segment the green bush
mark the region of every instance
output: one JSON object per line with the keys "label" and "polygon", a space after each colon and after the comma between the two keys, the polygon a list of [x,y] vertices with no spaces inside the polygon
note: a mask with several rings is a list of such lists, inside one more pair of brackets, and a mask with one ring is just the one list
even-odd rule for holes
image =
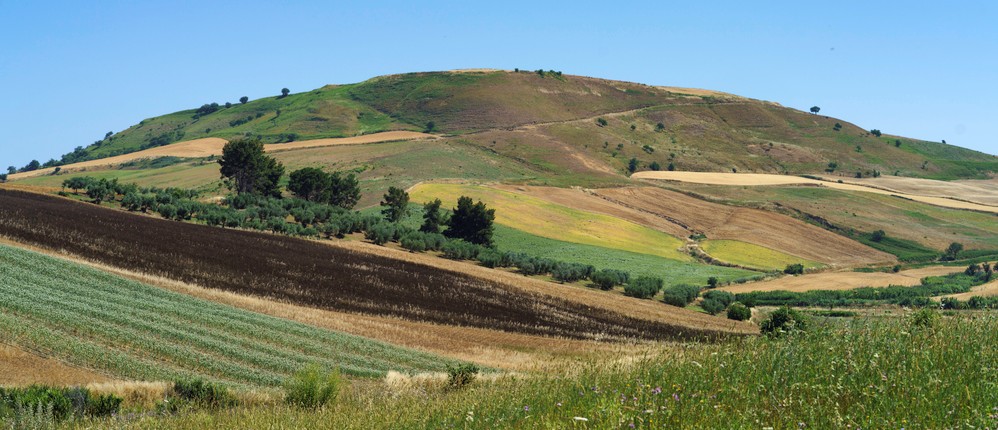
{"label": "green bush", "polygon": [[382,245],[392,240],[396,232],[394,226],[388,223],[379,223],[368,228],[365,232],[365,239],[369,240],[375,244]]}
{"label": "green bush", "polygon": [[594,271],[593,266],[576,263],[570,263],[558,262],[554,267],[551,272],[554,279],[562,283],[569,282],[569,283],[578,281],[589,277]]}
{"label": "green bush", "polygon": [[706,312],[711,315],[715,315],[721,312],[725,309],[725,305],[719,301],[715,299],[705,299],[701,304],[701,308]]}
{"label": "green bush", "polygon": [[628,296],[645,299],[653,297],[662,288],[663,283],[662,279],[653,277],[643,276],[635,279],[627,283],[624,287],[624,294]]}
{"label": "green bush", "polygon": [[663,301],[668,304],[675,306],[684,307],[693,302],[699,295],[700,289],[699,287],[687,284],[679,284],[665,289]]}
{"label": "green bush", "polygon": [[909,326],[914,330],[933,330],[938,329],[941,317],[938,312],[931,308],[923,308],[914,312],[909,318]]}
{"label": "green bush", "polygon": [[622,285],[628,283],[630,276],[628,272],[612,269],[603,269],[593,273],[590,278],[594,285],[595,285],[602,290],[609,290],[618,285]]}
{"label": "green bush", "polygon": [[785,274],[794,275],[799,275],[804,273],[804,266],[799,263],[787,265],[784,271]]}
{"label": "green bush", "polygon": [[448,381],[448,385],[453,388],[460,388],[468,385],[472,383],[480,372],[480,368],[474,364],[468,363],[469,364],[453,365],[447,365]]}
{"label": "green bush", "polygon": [[484,248],[480,246],[458,239],[452,239],[443,244],[441,250],[446,258],[458,260],[470,260],[475,259]]}
{"label": "green bush", "polygon": [[313,364],[298,372],[285,383],[286,398],[287,403],[298,407],[316,409],[323,407],[337,397],[342,383],[340,373],[338,369],[331,371],[324,371],[317,365]]}
{"label": "green bush", "polygon": [[231,394],[225,386],[215,383],[208,382],[199,378],[194,379],[176,380],[172,388],[172,393],[178,398],[201,407],[212,408],[221,408],[235,406],[236,400]]}
{"label": "green bush", "polygon": [[751,319],[751,309],[739,302],[735,302],[728,306],[727,314],[727,318],[738,321],[743,321]]}
{"label": "green bush", "polygon": [[422,234],[417,232],[412,232],[414,233],[409,233],[401,237],[400,241],[400,245],[405,249],[415,252],[420,252],[425,251],[427,247]]}
{"label": "green bush", "polygon": [[711,290],[704,293],[703,296],[705,300],[713,300],[717,301],[722,304],[725,308],[735,301],[735,295],[727,291],[715,290]]}
{"label": "green bush", "polygon": [[772,312],[762,323],[760,328],[763,333],[773,336],[779,336],[783,334],[799,331],[806,331],[808,327],[808,323],[806,317],[797,311],[787,306],[784,306]]}

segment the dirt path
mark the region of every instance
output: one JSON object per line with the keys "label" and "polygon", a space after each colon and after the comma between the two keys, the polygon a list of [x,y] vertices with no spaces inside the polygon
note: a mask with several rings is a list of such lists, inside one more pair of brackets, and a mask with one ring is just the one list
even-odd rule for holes
{"label": "dirt path", "polygon": [[939,276],[963,271],[963,268],[956,266],[932,266],[923,268],[903,271],[896,273],[875,272],[871,273],[846,271],[842,272],[828,272],[802,275],[798,276],[787,276],[772,280],[727,286],[720,289],[734,293],[743,293],[757,291],[786,291],[801,292],[815,290],[846,290],[864,287],[886,287],[890,285],[909,286],[919,285],[922,278],[929,276]]}
{"label": "dirt path", "polygon": [[[94,167],[111,166],[137,160],[169,156],[188,158],[201,158],[211,156],[218,156],[222,154],[222,149],[228,141],[220,138],[205,138],[181,142],[122,155],[76,163],[61,166],[63,171],[71,171]],[[423,133],[407,131],[391,131],[344,138],[335,138],[308,140],[279,144],[266,144],[264,150],[268,152],[277,152],[309,148],[342,145],[354,145],[406,140],[431,139],[437,136]],[[9,180],[13,181],[52,173],[56,168],[47,168],[9,175]]]}
{"label": "dirt path", "polygon": [[636,172],[631,178],[643,179],[666,180],[716,185],[743,186],[784,185],[804,185],[821,186],[839,190],[865,192],[886,195],[891,195],[933,205],[958,209],[963,209],[994,213],[998,213],[998,206],[992,206],[940,197],[927,196],[897,192],[856,184],[832,182],[794,176],[770,174],[751,174],[729,173],[698,172],[660,171]]}

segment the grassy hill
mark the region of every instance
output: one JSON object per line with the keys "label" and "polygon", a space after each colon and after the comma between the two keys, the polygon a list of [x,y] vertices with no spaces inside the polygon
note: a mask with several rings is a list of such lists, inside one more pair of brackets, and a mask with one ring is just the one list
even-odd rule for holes
{"label": "grassy hill", "polygon": [[504,164],[525,166],[544,173],[546,183],[574,184],[596,181],[625,174],[628,160],[638,158],[640,171],[650,169],[653,162],[663,169],[671,164],[678,170],[802,173],[822,172],[834,161],[836,173],[848,176],[871,175],[875,172],[940,179],[979,178],[998,170],[998,157],[954,146],[887,135],[877,137],[845,120],[802,112],[772,103],[707,91],[660,87],[553,73],[486,71],[417,73],[383,76],[356,84],[332,85],[306,92],[233,104],[187,110],[149,119],[66,156],[63,161],[99,158],[196,138],[255,136],[269,143],[356,135],[391,130],[423,130],[427,128],[504,157]]}

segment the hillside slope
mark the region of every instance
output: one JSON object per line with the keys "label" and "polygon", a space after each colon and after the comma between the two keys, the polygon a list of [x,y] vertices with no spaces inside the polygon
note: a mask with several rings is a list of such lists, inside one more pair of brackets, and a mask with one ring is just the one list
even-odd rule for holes
{"label": "hillside slope", "polygon": [[881,173],[940,179],[983,178],[998,171],[998,157],[953,146],[888,135],[876,136],[844,120],[802,112],[772,103],[707,91],[661,87],[553,73],[494,71],[414,73],[377,77],[361,83],[329,86],[302,93],[259,99],[247,103],[188,110],[149,119],[62,158],[66,163],[127,153],[180,141],[213,137],[228,139],[250,136],[272,143],[358,135],[392,130],[431,131],[443,133],[509,158],[509,163],[520,163],[580,182],[579,176],[623,175],[629,159],[638,158],[638,170],[650,169],[653,162],[663,169],[672,164],[677,170],[788,173],[819,173],[835,162],[834,174],[851,176]]}

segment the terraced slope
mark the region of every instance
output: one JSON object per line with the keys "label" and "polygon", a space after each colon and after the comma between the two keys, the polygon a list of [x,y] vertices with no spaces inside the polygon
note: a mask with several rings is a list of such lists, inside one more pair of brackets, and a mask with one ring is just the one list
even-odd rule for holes
{"label": "terraced slope", "polygon": [[311,363],[340,368],[346,373],[359,376],[379,376],[390,370],[409,372],[443,370],[448,361],[432,355],[243,310],[156,288],[63,260],[0,244],[0,332],[0,341],[42,351],[68,362],[120,378],[144,380],[166,380],[197,375],[211,379],[244,385],[278,386],[291,374]]}
{"label": "terraced slope", "polygon": [[590,304],[560,298],[557,290],[545,293],[417,263],[356,252],[309,241],[261,233],[230,230],[150,218],[48,196],[0,189],[0,234],[34,245],[51,249],[60,249],[101,263],[219,289],[274,298],[326,309],[400,317],[421,321],[584,339],[599,338],[662,339],[708,335],[732,330],[713,318],[677,309],[675,321],[701,320],[699,325],[678,324],[660,316],[646,317],[638,313],[625,315],[626,309],[594,307]]}

